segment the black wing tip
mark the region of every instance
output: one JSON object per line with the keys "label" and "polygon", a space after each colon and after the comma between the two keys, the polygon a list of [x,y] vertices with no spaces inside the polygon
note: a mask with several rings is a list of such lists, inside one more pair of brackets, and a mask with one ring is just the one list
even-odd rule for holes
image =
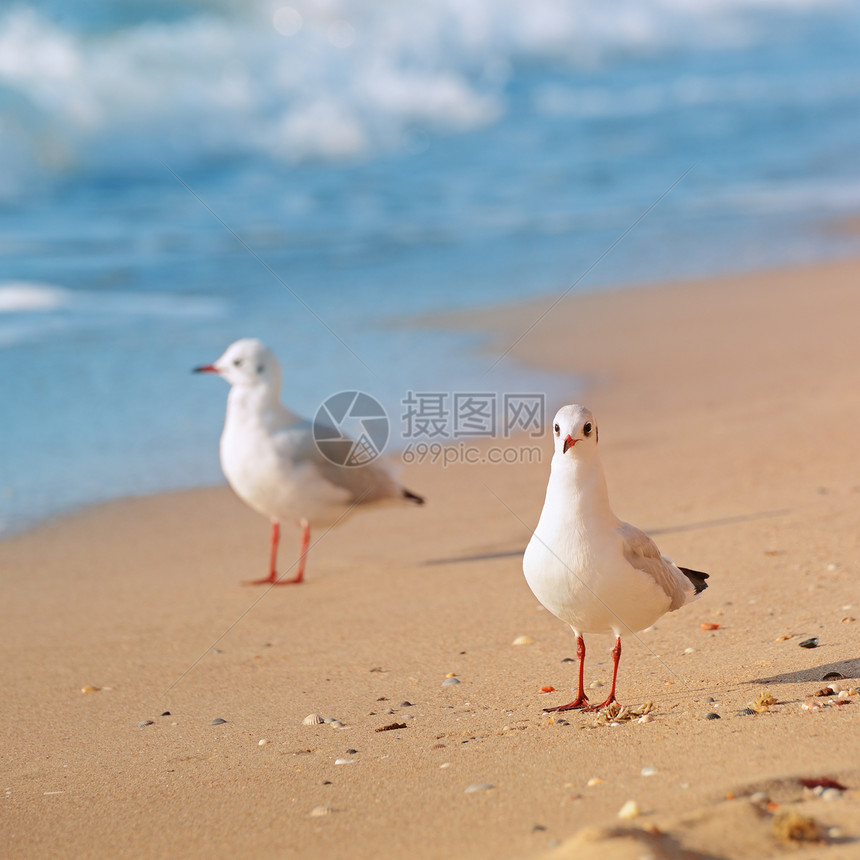
{"label": "black wing tip", "polygon": [[705,590],[709,585],[705,582],[709,577],[710,574],[682,567],[678,567],[687,577],[693,585],[695,589],[695,593],[699,594]]}
{"label": "black wing tip", "polygon": [[422,505],[425,503],[425,499],[419,495],[415,494],[408,490],[404,489],[402,493],[404,499],[405,499],[416,504]]}

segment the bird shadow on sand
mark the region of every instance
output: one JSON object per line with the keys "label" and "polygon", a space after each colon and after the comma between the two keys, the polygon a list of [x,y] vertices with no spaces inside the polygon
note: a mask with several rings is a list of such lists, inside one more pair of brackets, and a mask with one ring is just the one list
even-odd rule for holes
{"label": "bird shadow on sand", "polygon": [[[823,664],[807,669],[784,673],[763,678],[751,679],[744,683],[751,684],[786,683],[803,683],[824,681],[826,676],[831,673],[837,673],[846,679],[854,679],[860,677],[860,659],[850,659]],[[826,678],[827,681],[839,680],[839,678]]]}
{"label": "bird shadow on sand", "polygon": [[[791,513],[791,509],[780,509],[743,515],[689,523],[673,526],[644,529],[647,535],[653,536],[685,532],[730,525],[756,520],[784,516]],[[491,551],[480,553],[431,559],[422,562],[422,566],[430,566],[483,561],[517,557],[521,557],[525,551],[525,547],[508,550]]]}

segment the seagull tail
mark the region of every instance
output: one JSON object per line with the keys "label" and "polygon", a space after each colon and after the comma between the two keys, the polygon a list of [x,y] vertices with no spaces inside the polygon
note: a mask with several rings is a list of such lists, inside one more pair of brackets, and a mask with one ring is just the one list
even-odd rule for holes
{"label": "seagull tail", "polygon": [[709,578],[709,574],[689,569],[680,566],[679,568],[693,585],[695,589],[695,594],[698,595],[706,589],[709,585],[704,581]]}
{"label": "seagull tail", "polygon": [[403,498],[411,502],[421,505],[425,503],[424,498],[405,489],[403,489],[402,494]]}

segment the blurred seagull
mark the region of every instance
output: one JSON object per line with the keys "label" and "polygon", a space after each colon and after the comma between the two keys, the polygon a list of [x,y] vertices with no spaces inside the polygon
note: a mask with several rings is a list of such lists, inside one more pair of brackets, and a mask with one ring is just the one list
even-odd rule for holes
{"label": "blurred seagull", "polygon": [[[270,518],[272,526],[269,576],[246,584],[295,584],[303,582],[305,562],[309,547],[311,526],[328,526],[338,522],[359,505],[397,500],[423,504],[423,498],[405,489],[378,462],[354,467],[339,465],[323,456],[315,443],[312,423],[292,413],[280,403],[281,371],[277,357],[257,339],[241,339],[231,344],[216,362],[195,368],[194,372],[217,373],[230,384],[224,428],[220,440],[220,462],[227,481],[240,498],[256,511]],[[288,579],[278,578],[276,568],[280,521],[295,520],[301,528],[300,554],[295,577]]]}
{"label": "blurred seagull", "polygon": [[[576,637],[579,668],[577,697],[571,702],[544,711],[562,711],[574,709],[598,710],[615,701],[616,680],[621,652],[621,635],[643,630],[668,611],[673,611],[699,597],[707,586],[708,574],[679,567],[662,555],[653,541],[641,530],[618,519],[611,510],[603,470],[598,454],[598,429],[591,411],[575,403],[561,408],[553,420],[554,452],[544,506],[536,528],[524,554],[523,565],[526,581],[539,601],[557,617],[571,626]],[[585,648],[583,633],[615,633],[612,682],[608,697],[601,705],[590,706],[583,687]]]}

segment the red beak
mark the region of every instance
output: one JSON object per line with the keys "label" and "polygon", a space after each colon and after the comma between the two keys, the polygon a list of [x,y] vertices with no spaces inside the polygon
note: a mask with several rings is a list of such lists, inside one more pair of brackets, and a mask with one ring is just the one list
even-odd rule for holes
{"label": "red beak", "polygon": [[215,366],[211,364],[207,364],[209,365],[204,365],[194,368],[192,372],[199,373],[203,372],[214,373],[220,373]]}
{"label": "red beak", "polygon": [[574,446],[577,440],[575,440],[569,435],[567,435],[564,441],[563,449],[563,453],[566,453],[568,449]]}

